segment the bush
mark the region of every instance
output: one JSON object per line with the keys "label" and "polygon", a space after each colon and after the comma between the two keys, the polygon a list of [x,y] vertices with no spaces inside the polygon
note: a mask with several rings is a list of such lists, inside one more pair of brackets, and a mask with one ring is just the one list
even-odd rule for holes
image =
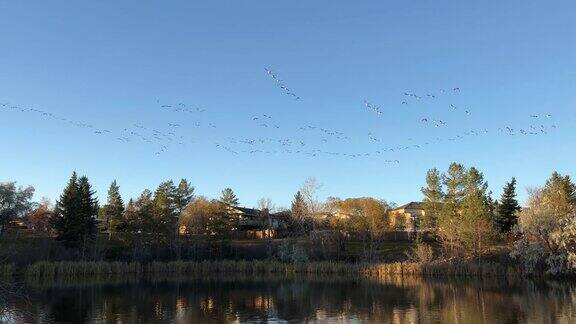
{"label": "bush", "polygon": [[303,247],[293,243],[286,241],[281,244],[278,248],[278,258],[283,262],[289,262],[293,263],[302,262],[308,262],[308,256],[306,251]]}
{"label": "bush", "polygon": [[422,263],[427,263],[431,262],[434,258],[434,254],[433,250],[431,246],[425,243],[417,242],[415,247],[409,252],[408,253],[408,258],[413,261],[415,262]]}

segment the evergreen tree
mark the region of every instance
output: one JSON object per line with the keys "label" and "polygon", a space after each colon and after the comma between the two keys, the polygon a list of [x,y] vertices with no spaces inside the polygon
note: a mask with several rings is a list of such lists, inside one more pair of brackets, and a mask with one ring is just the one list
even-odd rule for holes
{"label": "evergreen tree", "polygon": [[85,239],[92,238],[96,234],[97,230],[97,220],[99,209],[97,198],[95,196],[95,191],[93,191],[88,179],[86,176],[83,176],[78,179],[78,185],[80,197],[80,212],[82,219],[83,224],[85,224],[86,229],[86,234],[88,234],[84,236]]}
{"label": "evergreen tree", "polygon": [[448,245],[451,253],[453,254],[459,240],[460,210],[462,200],[465,194],[464,191],[466,184],[466,171],[463,165],[456,163],[452,163],[449,167],[447,174],[442,174],[443,183],[446,188],[446,194],[444,197],[444,202],[438,218],[438,224],[439,234],[444,243]]}
{"label": "evergreen tree", "polygon": [[163,234],[169,234],[174,233],[177,225],[178,217],[175,199],[177,190],[172,180],[166,181],[160,184],[154,194],[153,203],[153,211],[155,224],[159,232]]}
{"label": "evergreen tree", "polygon": [[211,211],[206,222],[207,231],[209,235],[221,237],[225,237],[229,235],[234,229],[234,225],[236,224],[237,220],[233,214],[229,212],[227,207],[230,205],[226,205],[219,201],[213,200],[212,205],[217,206],[214,211]]}
{"label": "evergreen tree", "polygon": [[302,191],[297,191],[292,202],[291,207],[291,223],[289,224],[290,232],[293,232],[299,235],[303,234],[312,228],[312,223],[311,225],[307,216],[308,212],[307,204],[305,199],[301,192]]}
{"label": "evergreen tree", "polygon": [[227,188],[222,191],[222,195],[220,199],[221,202],[226,205],[231,206],[238,206],[239,202],[239,201],[234,192],[231,188]]}
{"label": "evergreen tree", "polygon": [[125,219],[126,227],[126,231],[132,232],[136,232],[140,229],[139,222],[139,215],[137,206],[133,199],[131,198],[128,202],[124,211],[123,216],[124,221]]}
{"label": "evergreen tree", "polygon": [[153,196],[152,192],[146,188],[142,193],[136,201],[135,205],[137,212],[137,217],[135,221],[132,225],[133,228],[135,228],[135,232],[141,232],[150,233],[156,230],[155,225],[153,210],[154,209]]}
{"label": "evergreen tree", "polygon": [[465,195],[462,202],[461,211],[459,217],[458,239],[463,246],[468,252],[472,252],[478,257],[484,247],[490,239],[492,234],[491,213],[491,200],[488,193],[488,184],[484,179],[483,174],[473,167],[471,167],[466,174]]}
{"label": "evergreen tree", "polygon": [[109,188],[107,202],[100,210],[101,220],[105,222],[108,230],[110,233],[125,230],[126,226],[126,222],[123,215],[124,211],[124,205],[123,201],[119,192],[119,187],[117,184],[116,180],[114,180]]}
{"label": "evergreen tree", "polygon": [[75,247],[82,246],[96,234],[96,216],[98,212],[98,206],[96,200],[93,196],[94,194],[86,177],[82,177],[78,179],[76,172],[74,172],[56,205],[55,212],[52,220],[52,224],[57,234],[57,238],[69,246]]}
{"label": "evergreen tree", "polygon": [[420,189],[424,196],[423,203],[424,201],[424,214],[418,225],[423,229],[428,229],[435,231],[438,225],[438,218],[442,208],[442,203],[444,196],[442,189],[442,179],[439,171],[435,167],[427,172],[426,179],[426,187]]}
{"label": "evergreen tree", "polygon": [[291,205],[291,212],[292,218],[301,220],[305,218],[307,213],[306,202],[303,196],[299,190],[295,195]]}
{"label": "evergreen tree", "polygon": [[466,178],[466,168],[461,164],[456,163],[452,163],[449,167],[447,174],[443,175],[443,182],[446,187],[446,201],[451,201],[456,204],[460,204],[465,194]]}
{"label": "evergreen tree", "polygon": [[503,189],[503,193],[501,198],[496,208],[495,224],[501,233],[506,233],[510,232],[517,223],[518,218],[517,213],[521,209],[517,200],[516,199],[516,179],[512,178],[510,182],[507,182]]}
{"label": "evergreen tree", "polygon": [[78,231],[75,227],[78,218],[76,214],[79,208],[78,180],[76,172],[73,173],[60,198],[56,203],[55,210],[52,220],[52,225],[57,234],[57,238],[65,242],[74,242],[79,240],[79,235]]}
{"label": "evergreen tree", "polygon": [[179,216],[183,212],[186,207],[192,200],[194,196],[194,187],[185,179],[181,179],[177,188],[176,187],[175,195],[174,200],[175,198],[175,204],[176,212]]}

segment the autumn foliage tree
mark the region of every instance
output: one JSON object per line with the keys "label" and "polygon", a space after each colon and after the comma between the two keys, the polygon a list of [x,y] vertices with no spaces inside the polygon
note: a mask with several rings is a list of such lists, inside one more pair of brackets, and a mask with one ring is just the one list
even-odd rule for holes
{"label": "autumn foliage tree", "polygon": [[49,199],[44,198],[38,205],[38,206],[29,212],[25,217],[25,222],[29,228],[36,232],[44,233],[48,233],[50,230],[50,220],[52,216],[53,212]]}
{"label": "autumn foliage tree", "polygon": [[364,257],[368,260],[374,260],[377,258],[376,251],[378,243],[382,238],[382,234],[386,231],[391,229],[391,224],[388,216],[389,206],[385,201],[363,196],[362,198],[351,198],[343,200],[333,199],[330,203],[331,207],[337,211],[337,217],[343,217],[346,223],[345,228],[352,232],[358,233],[365,243]]}
{"label": "autumn foliage tree", "polygon": [[569,176],[563,176],[555,171],[543,187],[530,190],[527,206],[519,213],[518,224],[519,238],[515,243],[512,256],[522,261],[525,271],[532,272],[543,270],[551,274],[576,274],[576,185]]}

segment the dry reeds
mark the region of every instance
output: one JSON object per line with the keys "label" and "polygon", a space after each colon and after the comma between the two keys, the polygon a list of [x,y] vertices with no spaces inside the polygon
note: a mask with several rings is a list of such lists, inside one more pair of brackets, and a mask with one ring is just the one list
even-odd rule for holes
{"label": "dry reeds", "polygon": [[464,276],[477,276],[494,277],[512,275],[520,275],[520,272],[500,264],[490,263],[481,264],[459,263],[432,263],[428,264],[412,263],[358,263],[324,262],[287,263],[276,261],[236,261],[225,260],[221,261],[189,261],[155,262],[143,265],[139,263],[113,262],[41,262],[30,265],[25,271],[26,276],[36,278],[48,278],[104,277],[108,276],[149,274],[165,276],[184,276],[196,274],[218,274],[235,273],[256,275],[261,274],[276,274],[285,275],[294,274],[317,275],[358,275],[368,277],[381,277],[393,275]]}

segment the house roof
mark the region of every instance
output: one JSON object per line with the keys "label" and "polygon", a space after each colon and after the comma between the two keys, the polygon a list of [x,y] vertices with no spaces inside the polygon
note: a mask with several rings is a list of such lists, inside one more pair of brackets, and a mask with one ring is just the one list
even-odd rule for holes
{"label": "house roof", "polygon": [[[409,202],[409,203],[402,205],[392,210],[411,209],[424,209],[426,203],[424,202]],[[443,204],[439,202],[436,204],[441,205]]]}
{"label": "house roof", "polygon": [[245,214],[250,215],[256,215],[260,213],[260,210],[251,208],[239,207],[231,207],[233,208],[240,211]]}
{"label": "house roof", "polygon": [[403,209],[423,209],[424,207],[424,203],[422,202],[409,202],[394,209],[394,210]]}

